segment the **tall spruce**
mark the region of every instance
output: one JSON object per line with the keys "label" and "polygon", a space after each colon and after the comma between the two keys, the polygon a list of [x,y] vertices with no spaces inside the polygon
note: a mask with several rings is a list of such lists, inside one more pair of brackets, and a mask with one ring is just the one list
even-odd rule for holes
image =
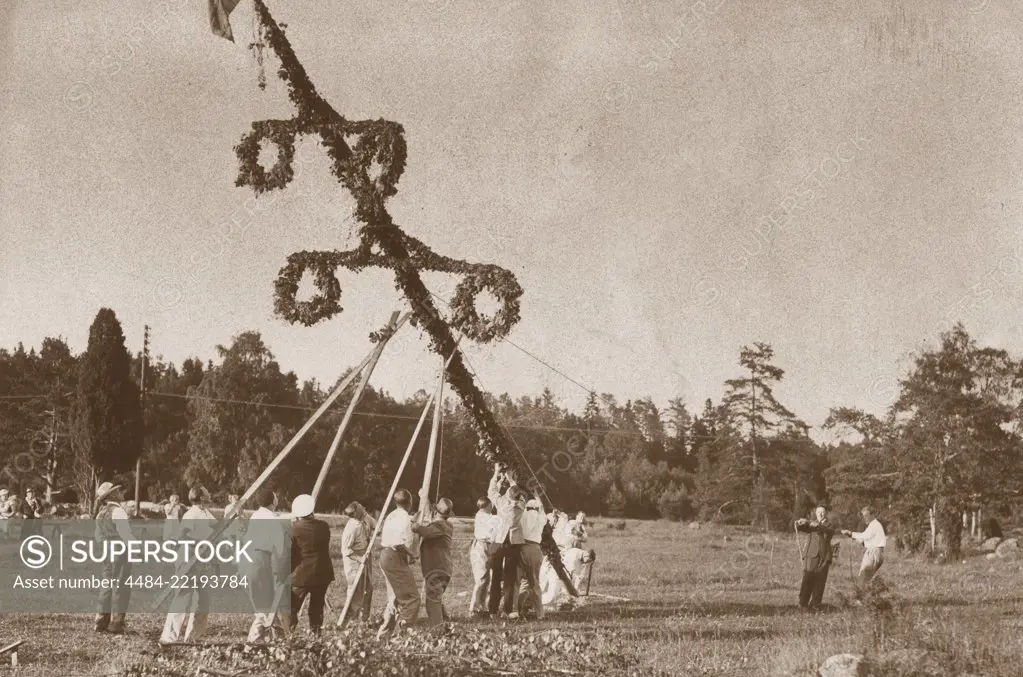
{"label": "tall spruce", "polygon": [[98,312],[90,330],[87,351],[81,356],[74,410],[74,443],[79,470],[77,481],[81,500],[91,497],[94,483],[111,479],[118,473],[130,470],[141,452],[142,426],[140,391],[131,374],[131,357],[126,347],[122,327],[113,310],[104,307]]}

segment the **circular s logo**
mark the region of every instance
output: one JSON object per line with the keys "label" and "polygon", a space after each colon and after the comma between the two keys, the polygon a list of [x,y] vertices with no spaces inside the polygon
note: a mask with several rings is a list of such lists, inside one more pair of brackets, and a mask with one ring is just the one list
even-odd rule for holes
{"label": "circular s logo", "polygon": [[52,547],[47,539],[38,535],[33,535],[23,541],[20,550],[20,555],[23,562],[26,566],[32,569],[39,569],[47,565],[52,558]]}

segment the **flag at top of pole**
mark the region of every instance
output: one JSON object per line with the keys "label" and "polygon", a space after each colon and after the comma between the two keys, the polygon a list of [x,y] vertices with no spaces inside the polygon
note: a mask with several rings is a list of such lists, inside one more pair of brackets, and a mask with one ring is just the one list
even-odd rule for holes
{"label": "flag at top of pole", "polygon": [[235,7],[239,4],[240,0],[208,0],[208,5],[211,29],[213,33],[229,40],[233,42],[233,35],[229,20],[229,16]]}

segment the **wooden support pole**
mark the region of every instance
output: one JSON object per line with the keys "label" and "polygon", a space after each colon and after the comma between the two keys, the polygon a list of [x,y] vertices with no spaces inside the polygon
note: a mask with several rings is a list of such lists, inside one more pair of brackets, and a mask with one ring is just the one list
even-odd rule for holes
{"label": "wooden support pole", "polygon": [[[339,447],[344,434],[350,423],[367,385],[386,344],[387,340],[381,340],[371,355],[369,362],[362,372],[362,376],[355,392],[329,449],[314,486],[312,493],[314,504],[320,493],[335,455]],[[398,312],[394,312],[388,323],[388,328],[393,327],[398,318]]]}
{"label": "wooden support pole", "polygon": [[[224,515],[221,521],[207,539],[213,541],[227,529],[232,519],[240,513],[244,504],[253,497],[277,467],[282,463],[313,425],[340,396],[368,364],[373,355],[372,351],[334,390],[298,432],[293,437],[285,447],[245,492]],[[157,599],[151,609],[155,610],[175,591],[168,586]],[[405,324],[410,315],[406,312],[395,325],[392,335]],[[183,576],[188,574],[196,564],[194,560],[187,563],[179,573]]]}
{"label": "wooden support pole", "polygon": [[[407,464],[437,393],[431,393],[427,401],[401,463],[396,473],[388,494],[381,510],[380,517],[369,540],[367,548],[360,561],[360,565],[354,580],[360,581],[365,567],[366,561],[370,556],[377,537],[381,529],[391,502],[396,491],[402,475]],[[350,585],[346,594],[346,601],[337,622],[338,627],[343,625],[349,611],[355,587]],[[451,356],[445,365],[445,371],[450,362]]]}
{"label": "wooden support pole", "polygon": [[432,484],[433,474],[439,442],[439,437],[443,414],[443,394],[445,383],[446,371],[442,368],[434,404],[434,412],[431,431],[431,436],[425,468],[423,481],[420,491],[420,512],[423,520],[433,515],[433,504],[430,499],[430,491]]}
{"label": "wooden support pole", "polygon": [[[438,387],[434,397],[434,413],[431,430],[431,434],[425,466],[423,482],[419,494],[418,524],[426,524],[432,520],[434,512],[434,506],[430,499],[430,489],[438,442],[442,411],[442,401],[445,378],[445,373],[442,369]],[[419,535],[414,534],[412,543],[411,552],[418,556],[422,540]]]}
{"label": "wooden support pole", "polygon": [[144,324],[144,341],[142,355],[142,367],[140,381],[140,403],[142,426],[142,448],[137,459],[135,471],[135,482],[134,497],[135,509],[134,519],[142,519],[141,500],[141,462],[145,447],[146,417],[146,373],[148,361],[149,343],[149,326]]}

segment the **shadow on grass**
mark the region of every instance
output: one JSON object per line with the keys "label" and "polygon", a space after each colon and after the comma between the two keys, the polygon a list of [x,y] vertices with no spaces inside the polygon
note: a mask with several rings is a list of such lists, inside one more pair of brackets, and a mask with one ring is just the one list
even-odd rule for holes
{"label": "shadow on grass", "polygon": [[764,604],[741,602],[709,602],[693,604],[648,601],[601,605],[585,606],[568,613],[563,618],[568,621],[591,622],[622,620],[662,619],[684,616],[707,617],[777,617],[805,614],[795,603],[791,605]]}

